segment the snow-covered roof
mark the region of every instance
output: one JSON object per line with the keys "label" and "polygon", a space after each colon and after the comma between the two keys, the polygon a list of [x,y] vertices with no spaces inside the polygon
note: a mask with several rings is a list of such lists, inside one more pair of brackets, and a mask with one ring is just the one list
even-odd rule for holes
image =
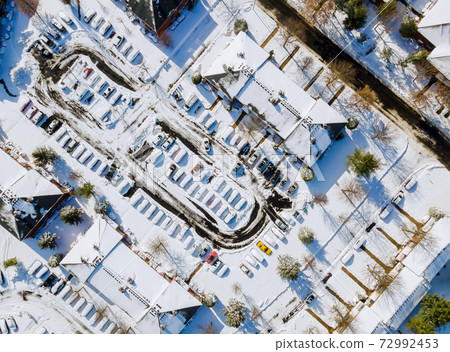
{"label": "snow-covered roof", "polygon": [[450,18],[448,14],[450,13],[450,2],[447,0],[439,0],[431,9],[426,12],[424,17],[418,25],[419,32],[427,38],[435,47],[427,59],[447,78],[450,79]]}
{"label": "snow-covered roof", "polygon": [[[294,82],[269,59],[269,54],[256,43],[244,32],[240,32],[228,45],[205,73],[205,78],[225,94],[232,100],[236,99],[249,108],[253,114],[257,116],[267,124],[267,128],[271,130],[284,140],[289,151],[303,159],[307,163],[313,163],[317,157],[308,157],[311,153],[310,129],[314,129],[316,125],[329,124],[339,125],[342,129],[348,121],[321,99],[315,100]],[[317,144],[313,149],[313,155],[320,154],[328,148],[334,136],[326,130],[315,139],[320,139],[321,145]]]}
{"label": "snow-covered roof", "polygon": [[108,255],[112,250],[120,241],[122,239],[122,235],[110,226],[108,224],[104,219],[98,218],[87,232],[83,235],[80,238],[60,263],[74,274],[77,278],[83,282],[85,282],[95,269],[94,263],[97,258],[102,258]]}
{"label": "snow-covered roof", "polygon": [[[432,265],[438,266],[433,272],[438,272],[446,262],[448,259],[448,254],[441,260],[438,259],[439,254],[447,248],[448,248],[450,241],[448,234],[448,229],[450,226],[450,218],[445,218],[438,221],[433,227],[429,234],[426,235],[431,239],[425,238],[424,243],[421,242],[413,248],[413,249],[403,261],[402,263],[415,273],[416,275],[423,276],[425,271]],[[427,280],[431,281],[432,277],[428,277]]]}
{"label": "snow-covered roof", "polygon": [[0,175],[0,207],[2,215],[0,218],[0,225],[20,239],[24,239],[26,237],[37,228],[40,222],[62,197],[63,193],[59,188],[36,171],[32,169],[28,170],[2,150],[0,150],[0,164],[2,168]]}

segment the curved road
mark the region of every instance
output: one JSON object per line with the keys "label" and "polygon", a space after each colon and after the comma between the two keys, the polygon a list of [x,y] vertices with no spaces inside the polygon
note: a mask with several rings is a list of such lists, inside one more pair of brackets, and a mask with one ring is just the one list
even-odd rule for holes
{"label": "curved road", "polygon": [[357,73],[354,78],[346,79],[345,83],[354,89],[363,87],[368,84],[371,89],[375,91],[378,96],[379,102],[375,107],[403,130],[428,149],[445,165],[447,169],[450,169],[450,156],[449,139],[436,127],[432,123],[425,119],[402,98],[393,91],[363,66],[344,51],[341,53],[342,49],[316,28],[310,24],[285,0],[257,0],[260,5],[280,24],[287,23],[287,19],[292,19],[298,22],[298,27],[295,31],[295,36],[318,55],[327,63],[331,61],[338,55],[340,60],[346,61],[355,67]]}

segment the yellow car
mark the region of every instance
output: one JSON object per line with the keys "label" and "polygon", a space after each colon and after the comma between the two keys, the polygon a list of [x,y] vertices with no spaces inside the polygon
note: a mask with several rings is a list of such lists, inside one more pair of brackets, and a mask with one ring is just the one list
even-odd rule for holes
{"label": "yellow car", "polygon": [[270,255],[272,252],[272,250],[263,243],[260,240],[257,244],[258,249],[259,248],[268,255]]}

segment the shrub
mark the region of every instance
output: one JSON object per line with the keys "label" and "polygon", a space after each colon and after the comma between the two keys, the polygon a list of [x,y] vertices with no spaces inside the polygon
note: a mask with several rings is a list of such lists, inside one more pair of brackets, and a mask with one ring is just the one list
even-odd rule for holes
{"label": "shrub", "polygon": [[83,212],[82,209],[78,208],[74,206],[66,206],[61,209],[60,214],[60,219],[65,223],[72,225],[77,225],[82,222],[82,216]]}
{"label": "shrub", "polygon": [[230,105],[226,105],[225,109],[228,111],[231,111],[232,110],[232,106]]}
{"label": "shrub", "polygon": [[352,171],[359,177],[367,177],[375,171],[380,167],[380,160],[375,157],[374,155],[369,152],[362,149],[357,148],[352,154],[347,155],[347,159],[346,163],[348,168]]}
{"label": "shrub", "polygon": [[401,22],[399,30],[400,35],[404,38],[413,38],[418,32],[418,28],[416,23],[414,19],[410,18],[407,19]]}
{"label": "shrub", "polygon": [[315,237],[314,236],[314,232],[308,227],[304,226],[300,228],[298,233],[298,237],[301,242],[305,244],[310,244],[314,241]]}
{"label": "shrub", "polygon": [[436,329],[446,325],[450,322],[450,301],[436,294],[431,295],[427,295],[423,298],[418,315],[413,316],[407,324],[407,327],[415,333],[424,334],[432,334],[436,333]]}
{"label": "shrub", "polygon": [[294,258],[287,254],[283,254],[285,255],[279,255],[277,259],[278,259],[278,262],[277,271],[280,277],[289,281],[297,279],[300,272],[301,266],[299,262]]}
{"label": "shrub", "polygon": [[88,199],[95,193],[94,190],[94,185],[90,184],[92,183],[86,182],[88,183],[84,183],[83,186],[77,188],[76,193],[79,196],[81,196],[87,199]]}
{"label": "shrub", "polygon": [[44,167],[46,166],[54,163],[58,157],[58,155],[52,148],[48,147],[37,147],[32,154],[35,164],[39,167]]}
{"label": "shrub", "polygon": [[15,257],[7,259],[3,263],[3,265],[5,269],[12,266],[16,266],[18,263],[18,261],[16,257]]}
{"label": "shrub", "polygon": [[358,29],[364,26],[365,23],[368,16],[367,12],[368,12],[367,8],[362,5],[363,0],[349,0],[345,6],[345,11],[347,15],[343,22],[345,29],[350,30]]}
{"label": "shrub", "polygon": [[430,53],[425,50],[422,51],[419,51],[409,55],[407,59],[407,60],[415,65],[422,65],[426,62],[428,62],[426,60]]}
{"label": "shrub", "polygon": [[228,306],[227,306],[223,309],[223,313],[226,317],[225,321],[229,326],[237,328],[241,325],[241,323],[245,321],[245,313],[246,309],[243,303],[235,299],[231,299],[229,302]]}
{"label": "shrub", "polygon": [[217,300],[217,298],[215,294],[213,293],[208,293],[203,296],[203,303],[204,303],[206,307],[211,308],[216,304]]}
{"label": "shrub", "polygon": [[104,200],[97,203],[96,204],[94,208],[94,210],[97,214],[104,215],[108,214],[108,212],[110,208],[110,204],[108,201]]}
{"label": "shrub", "polygon": [[203,77],[202,76],[200,73],[195,73],[191,78],[193,84],[197,85],[201,83]]}
{"label": "shrub", "polygon": [[37,243],[39,247],[40,248],[45,250],[46,249],[50,249],[52,250],[56,248],[57,246],[56,239],[59,238],[56,234],[52,234],[49,232],[45,232],[45,233],[41,235]]}
{"label": "shrub", "polygon": [[312,181],[314,178],[314,172],[311,168],[307,167],[306,167],[301,170],[301,175],[302,179],[306,182]]}
{"label": "shrub", "polygon": [[379,7],[377,12],[380,17],[382,18],[386,18],[390,17],[395,14],[397,7],[397,1],[395,0],[391,1],[386,2]]}
{"label": "shrub", "polygon": [[248,25],[245,19],[239,18],[240,19],[236,19],[236,20],[234,23],[234,32],[236,35],[240,33],[239,32],[243,31],[246,32],[248,31]]}
{"label": "shrub", "polygon": [[48,265],[52,268],[58,267],[62,259],[63,259],[63,255],[61,254],[57,254],[50,256],[50,258],[48,260]]}
{"label": "shrub", "polygon": [[428,215],[432,218],[436,219],[434,220],[439,220],[447,216],[446,215],[441,209],[440,209],[436,207],[430,207],[428,211]]}
{"label": "shrub", "polygon": [[347,119],[347,123],[346,127],[350,130],[353,130],[357,128],[359,124],[359,120],[358,119],[354,117],[351,117]]}

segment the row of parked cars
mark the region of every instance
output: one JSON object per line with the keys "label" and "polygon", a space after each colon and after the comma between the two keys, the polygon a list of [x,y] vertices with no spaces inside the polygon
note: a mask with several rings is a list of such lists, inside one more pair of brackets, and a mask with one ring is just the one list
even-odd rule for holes
{"label": "row of parked cars", "polygon": [[130,188],[134,186],[134,181],[113,166],[101,155],[93,148],[87,144],[70,128],[66,125],[64,125],[54,133],[54,138],[58,144],[80,163],[99,176],[104,177],[118,190],[121,195],[127,193]]}
{"label": "row of parked cars", "polygon": [[21,111],[27,119],[28,119],[34,124],[39,127],[48,119],[48,116],[35,105],[33,104],[31,100],[29,100],[22,106]]}
{"label": "row of parked cars", "polygon": [[[99,313],[96,309],[93,303],[89,302],[77,292],[72,289],[71,285],[62,278],[58,278],[55,274],[51,273],[47,266],[43,265],[41,261],[37,260],[29,267],[28,272],[31,276],[35,276],[43,281],[43,286],[49,289],[51,293],[60,298],[78,314],[83,318],[85,318],[89,324],[100,332],[109,333],[117,332],[117,327],[115,323],[110,321],[110,319],[105,315]],[[43,333],[48,332],[42,327],[40,332]]]}
{"label": "row of parked cars", "polygon": [[[272,249],[262,241],[257,241],[256,246],[260,251],[257,251],[257,249],[253,248],[250,251],[245,257],[246,262],[253,268],[258,270],[260,265],[265,261],[264,256],[260,254],[262,252],[268,255],[272,255]],[[277,248],[277,240],[284,241],[285,237],[279,230],[274,227],[266,233],[262,238],[273,248]],[[250,279],[253,275],[253,273],[249,266],[241,262],[240,268]]]}

